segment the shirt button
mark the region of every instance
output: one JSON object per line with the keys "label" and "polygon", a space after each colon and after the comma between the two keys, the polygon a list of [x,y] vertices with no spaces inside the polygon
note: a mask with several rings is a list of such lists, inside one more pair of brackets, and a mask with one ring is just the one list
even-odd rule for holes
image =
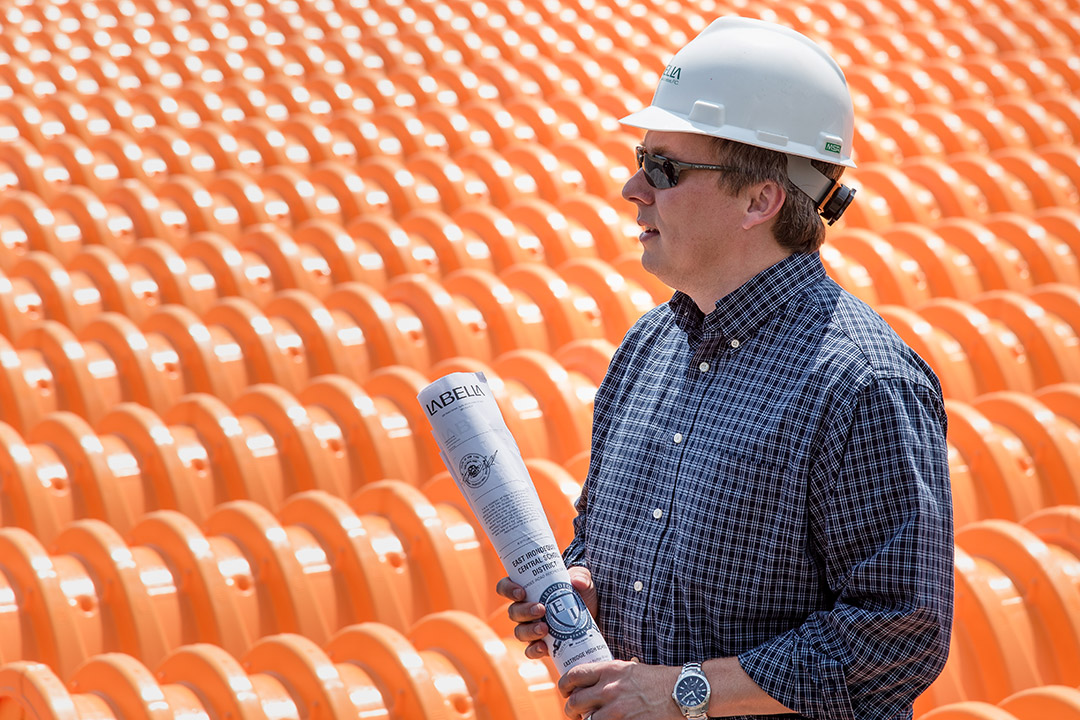
{"label": "shirt button", "polygon": [[653,510],[652,514],[655,519],[660,519],[663,515],[663,510],[659,508],[657,508]]}
{"label": "shirt button", "polygon": [[643,587],[643,582],[641,581],[635,581],[633,587],[636,593],[642,591]]}
{"label": "shirt button", "polygon": [[673,438],[674,444],[678,444],[682,442],[683,437],[680,433],[676,433]]}
{"label": "shirt button", "polygon": [[709,363],[705,362],[702,362],[699,366],[699,370],[702,372],[708,372],[710,368]]}
{"label": "shirt button", "polygon": [[734,339],[730,341],[730,347],[733,348],[737,348],[740,346],[740,342],[736,339]]}

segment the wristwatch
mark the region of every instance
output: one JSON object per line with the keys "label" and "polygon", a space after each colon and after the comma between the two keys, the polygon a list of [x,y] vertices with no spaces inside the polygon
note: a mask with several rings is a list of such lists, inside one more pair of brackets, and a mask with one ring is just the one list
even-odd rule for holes
{"label": "wristwatch", "polygon": [[706,712],[709,702],[711,689],[700,663],[694,662],[688,662],[684,666],[675,684],[675,688],[672,696],[684,716],[689,720],[707,720]]}

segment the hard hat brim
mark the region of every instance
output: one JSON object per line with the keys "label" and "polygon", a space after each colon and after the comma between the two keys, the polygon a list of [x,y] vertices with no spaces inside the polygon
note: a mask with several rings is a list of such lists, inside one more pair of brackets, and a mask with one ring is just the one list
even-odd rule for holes
{"label": "hard hat brim", "polygon": [[683,132],[716,136],[716,128],[711,125],[692,121],[687,118],[656,106],[650,105],[620,119],[620,123],[645,130],[669,132]]}
{"label": "hard hat brim", "polygon": [[650,105],[620,119],[620,123],[647,131],[668,132],[681,132],[722,138],[791,155],[813,159],[818,159],[834,164],[854,168],[855,164],[849,155],[834,157],[821,157],[821,153],[811,147],[795,143],[788,144],[782,147],[761,141],[748,131],[730,126],[719,128],[717,126],[692,120],[687,117],[656,106]]}

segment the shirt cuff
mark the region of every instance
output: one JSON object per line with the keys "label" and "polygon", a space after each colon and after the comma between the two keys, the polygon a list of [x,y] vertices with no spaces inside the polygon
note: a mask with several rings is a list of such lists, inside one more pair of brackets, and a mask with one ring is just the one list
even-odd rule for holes
{"label": "shirt cuff", "polygon": [[578,566],[584,567],[588,570],[588,566],[584,556],[584,544],[576,536],[562,553],[564,563],[567,567]]}
{"label": "shirt cuff", "polygon": [[809,718],[828,718],[836,720],[854,720],[854,713],[843,667],[840,663],[810,649],[805,641],[799,638],[793,629],[737,656],[742,669],[766,693],[790,709]]}

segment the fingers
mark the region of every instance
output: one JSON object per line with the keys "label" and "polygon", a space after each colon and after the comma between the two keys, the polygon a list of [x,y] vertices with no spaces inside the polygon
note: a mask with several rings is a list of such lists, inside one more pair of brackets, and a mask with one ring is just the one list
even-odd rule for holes
{"label": "fingers", "polygon": [[604,665],[600,663],[585,663],[571,668],[560,679],[557,686],[558,690],[564,697],[569,697],[576,689],[591,687],[596,684]]}
{"label": "fingers", "polygon": [[[508,578],[503,578],[496,586],[497,593],[501,596],[515,601],[508,606],[508,615],[511,620],[517,623],[532,623],[545,615],[545,609],[542,604],[525,602],[525,590]],[[546,627],[541,635],[547,632]]]}
{"label": "fingers", "polygon": [[548,634],[548,626],[543,622],[532,622],[530,623],[520,623],[514,627],[514,634],[516,639],[527,644],[524,655],[531,659],[538,659],[549,655],[549,649],[544,639]]}
{"label": "fingers", "polygon": [[549,649],[543,638],[548,634],[548,627],[546,623],[536,619],[544,616],[544,607],[539,604],[516,603],[510,607],[511,620],[520,616],[515,613],[514,605],[523,606],[518,610],[528,614],[528,621],[519,621],[514,630],[514,635],[519,641],[528,643],[525,652],[526,657],[533,659],[539,659],[549,654]]}
{"label": "fingers", "polygon": [[594,687],[599,679],[599,669],[594,667],[590,664],[575,666],[561,678],[558,684],[558,690],[567,699],[564,705],[564,713],[570,718],[579,718],[586,720],[592,716],[600,708],[601,704]]}
{"label": "fingers", "polygon": [[573,566],[568,569],[572,585],[579,595],[594,618],[598,616],[598,600],[597,591],[590,571],[586,568],[579,566]]}
{"label": "fingers", "polygon": [[508,606],[508,615],[511,620],[517,623],[534,623],[545,616],[545,606],[539,603],[517,602]]}
{"label": "fingers", "polygon": [[518,623],[514,629],[515,638],[520,641],[528,643],[536,640],[540,640],[548,634],[548,627],[546,623],[542,621],[536,621],[534,617],[531,621],[527,622],[517,621]]}
{"label": "fingers", "polygon": [[570,575],[571,583],[578,591],[593,589],[593,582],[591,572],[589,569],[582,566],[572,566],[568,568],[568,574]]}
{"label": "fingers", "polygon": [[513,582],[509,577],[505,577],[497,582],[496,590],[499,595],[507,599],[518,601],[523,601],[525,598],[525,591],[523,587]]}
{"label": "fingers", "polygon": [[505,577],[497,583],[496,590],[500,596],[514,601],[507,608],[508,617],[517,624],[513,630],[516,639],[527,644],[525,655],[531,659],[537,659],[548,655],[549,651],[546,643],[543,639],[548,633],[548,625],[541,620],[545,615],[545,608],[542,604],[526,602],[524,588],[513,582],[509,577]]}
{"label": "fingers", "polygon": [[546,643],[542,639],[531,643],[526,647],[525,654],[528,659],[539,659],[549,655],[549,649]]}

